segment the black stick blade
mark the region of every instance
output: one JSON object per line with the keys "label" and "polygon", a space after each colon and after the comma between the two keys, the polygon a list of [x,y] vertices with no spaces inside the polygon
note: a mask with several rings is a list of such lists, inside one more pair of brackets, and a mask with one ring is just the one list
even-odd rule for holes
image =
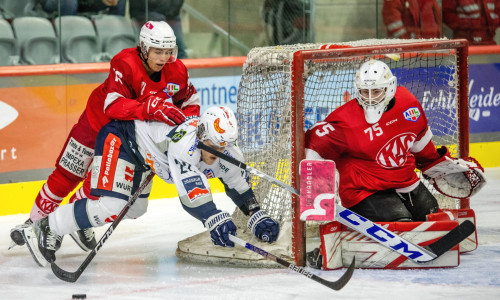
{"label": "black stick blade", "polygon": [[355,257],[353,257],[352,261],[346,272],[336,281],[331,282],[323,279],[321,278],[324,282],[322,282],[322,284],[334,290],[339,290],[343,288],[350,280],[353,274],[355,267]]}
{"label": "black stick blade", "polygon": [[71,282],[73,283],[77,281],[77,280],[80,276],[82,272],[79,272],[79,270],[75,271],[77,272],[69,272],[62,269],[53,262],[51,264],[51,268],[54,274],[60,279],[67,282]]}
{"label": "black stick blade", "polygon": [[440,256],[467,238],[471,234],[475,231],[475,226],[470,220],[466,220],[456,227],[447,234],[437,241],[427,246],[429,249],[439,257]]}

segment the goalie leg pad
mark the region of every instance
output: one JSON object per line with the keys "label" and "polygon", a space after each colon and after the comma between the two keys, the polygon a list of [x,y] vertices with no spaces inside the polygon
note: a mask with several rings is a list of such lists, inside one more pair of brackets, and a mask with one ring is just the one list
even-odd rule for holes
{"label": "goalie leg pad", "polygon": [[[459,245],[457,245],[449,251],[436,259],[430,262],[423,264],[416,263],[404,256],[375,242],[371,239],[336,222],[333,222],[320,226],[321,242],[322,240],[321,251],[323,258],[323,269],[328,270],[335,269],[348,266],[354,257],[356,257],[356,268],[392,269],[429,268],[455,267],[459,265]],[[438,222],[388,222],[379,224],[394,232],[398,232],[400,236],[413,243],[421,245],[429,244],[433,241],[444,235],[457,226],[458,221],[440,221]]]}

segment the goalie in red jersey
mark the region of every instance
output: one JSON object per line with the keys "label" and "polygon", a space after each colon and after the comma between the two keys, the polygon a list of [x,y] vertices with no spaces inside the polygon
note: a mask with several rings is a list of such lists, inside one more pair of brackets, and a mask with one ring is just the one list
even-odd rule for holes
{"label": "goalie in red jersey", "polygon": [[439,207],[436,199],[420,180],[415,172],[416,168],[420,169],[441,193],[457,198],[466,198],[476,193],[486,183],[482,167],[474,160],[469,161],[450,157],[448,149],[443,146],[437,150],[431,139],[433,136],[421,104],[405,87],[397,86],[397,79],[386,64],[377,60],[370,60],[362,64],[355,77],[354,85],[356,97],[335,110],[323,121],[317,123],[305,133],[305,148],[306,159],[326,159],[335,161],[339,175],[339,196],[343,206],[373,221],[391,222],[396,221],[425,221],[427,214],[437,212]]}
{"label": "goalie in red jersey", "polygon": [[[433,136],[421,104],[405,87],[397,86],[397,79],[386,64],[377,60],[369,60],[361,65],[354,82],[356,97],[334,111],[323,121],[317,123],[306,132],[306,159],[326,159],[335,161],[339,174],[339,195],[343,206],[373,221],[425,221],[426,215],[438,211],[438,204],[435,198],[423,184],[415,172],[415,168],[422,170],[423,174],[439,181],[449,181],[441,184],[452,196],[467,197],[478,190],[485,183],[482,167],[476,163],[450,157],[448,149],[444,147],[437,149],[431,140]],[[478,184],[472,187],[471,176],[459,176],[471,171],[480,177]],[[471,191],[465,196],[466,190]]]}
{"label": "goalie in red jersey", "polygon": [[[108,78],[91,93],[84,111],[72,129],[58,158],[54,170],[36,197],[29,219],[24,224],[14,227],[11,231],[11,238],[16,245],[25,244],[24,230],[31,227],[32,222],[43,218],[58,208],[62,200],[86,178],[82,188],[77,191],[70,201],[90,197],[90,176],[87,176],[94,153],[95,142],[98,131],[111,120],[154,120],[174,126],[183,122],[187,116],[200,116],[200,100],[196,90],[190,82],[187,68],[177,57],[176,38],[173,31],[167,23],[149,21],[141,29],[138,47],[125,49],[112,58]],[[89,250],[96,245],[93,231],[89,229],[80,231],[71,235],[83,250]]]}

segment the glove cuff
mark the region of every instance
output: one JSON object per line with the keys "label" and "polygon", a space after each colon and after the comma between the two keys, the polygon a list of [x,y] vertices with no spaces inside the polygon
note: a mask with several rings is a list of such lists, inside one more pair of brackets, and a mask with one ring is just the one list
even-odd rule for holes
{"label": "glove cuff", "polygon": [[216,227],[220,224],[225,222],[229,220],[231,220],[231,215],[227,212],[223,211],[209,217],[205,222],[204,224],[205,228],[209,230],[210,231]]}
{"label": "glove cuff", "polygon": [[261,210],[257,211],[258,212],[253,213],[249,220],[248,219],[247,227],[251,232],[255,234],[255,229],[256,223],[257,225],[259,221],[265,218],[270,218],[265,211]]}

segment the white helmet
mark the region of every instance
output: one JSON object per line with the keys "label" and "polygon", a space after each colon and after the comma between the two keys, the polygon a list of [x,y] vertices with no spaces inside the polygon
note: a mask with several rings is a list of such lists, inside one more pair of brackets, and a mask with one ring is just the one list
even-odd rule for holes
{"label": "white helmet", "polygon": [[[396,91],[397,83],[397,78],[392,73],[389,67],[384,62],[376,60],[369,60],[361,65],[360,69],[357,71],[354,83],[357,100],[364,110],[365,118],[368,124],[373,124],[379,121],[385,109],[394,96]],[[376,89],[381,89],[384,91],[385,95],[379,99],[374,100],[372,96],[372,90]],[[360,91],[365,89],[369,90],[369,95],[368,97],[361,95]]]}
{"label": "white helmet", "polygon": [[224,106],[220,107],[215,107],[215,106],[207,109],[201,116],[198,123],[198,131],[200,136],[200,140],[203,141],[208,139],[218,146],[222,147],[233,146],[238,138],[238,133],[237,122],[233,111],[229,108]]}
{"label": "white helmet", "polygon": [[140,32],[140,45],[141,51],[144,57],[147,58],[149,51],[151,47],[162,49],[173,49],[173,53],[171,57],[168,62],[174,62],[177,57],[177,53],[176,38],[174,32],[170,26],[166,22],[162,21],[149,21],[143,25]]}

